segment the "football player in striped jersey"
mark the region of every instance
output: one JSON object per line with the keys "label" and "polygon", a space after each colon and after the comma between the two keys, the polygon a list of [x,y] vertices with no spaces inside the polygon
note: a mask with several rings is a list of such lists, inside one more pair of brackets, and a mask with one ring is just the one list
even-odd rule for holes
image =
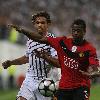
{"label": "football player in striped jersey", "polygon": [[[2,67],[3,65],[4,69],[6,69],[12,65],[19,65],[27,63],[29,63],[28,70],[26,74],[26,77],[22,84],[22,85],[19,92],[18,91],[17,100],[51,100],[51,97],[45,97],[40,94],[38,90],[38,86],[41,80],[45,78],[51,77],[55,78],[52,76],[52,72],[50,72],[49,74],[50,69],[51,69],[51,65],[50,65],[46,62],[47,61],[41,58],[36,56],[34,51],[36,50],[40,51],[43,50],[47,51],[51,56],[52,54],[52,57],[57,57],[57,52],[51,47],[45,44],[39,43],[40,42],[35,42],[29,38],[26,45],[27,45],[27,49],[25,55],[19,58],[15,59],[11,61],[12,60],[8,60],[2,63]],[[51,23],[50,15],[46,12],[44,11],[36,13],[32,17],[32,22],[36,31],[36,33],[40,35],[40,36],[47,37],[53,37],[54,39],[55,35],[53,33],[49,33],[48,30],[49,26]],[[21,33],[23,31],[20,31],[20,27],[16,26],[17,25],[10,25],[10,27],[15,27],[15,28],[17,27],[17,29],[15,29]],[[58,78],[53,80],[59,80],[59,77],[56,77]],[[59,69],[56,69],[57,74],[58,73],[57,70]],[[50,74],[51,73],[51,76]]]}

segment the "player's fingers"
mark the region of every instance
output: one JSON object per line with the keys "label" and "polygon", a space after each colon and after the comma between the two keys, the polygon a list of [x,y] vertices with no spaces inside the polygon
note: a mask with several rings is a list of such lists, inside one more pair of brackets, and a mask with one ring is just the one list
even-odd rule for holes
{"label": "player's fingers", "polygon": [[6,62],[4,62],[3,61],[2,66],[5,66],[6,64]]}
{"label": "player's fingers", "polygon": [[1,64],[3,65],[1,66],[6,67],[7,65],[7,63],[5,62]]}
{"label": "player's fingers", "polygon": [[39,51],[36,49],[34,50],[36,54],[39,54]]}
{"label": "player's fingers", "polygon": [[14,27],[12,28],[16,27],[16,26],[12,24],[8,24],[8,26],[7,24],[8,28]]}
{"label": "player's fingers", "polygon": [[94,75],[100,75],[100,72],[96,71],[97,72],[93,72],[91,75],[93,76]]}
{"label": "player's fingers", "polygon": [[1,65],[4,67],[2,68],[7,69],[7,65],[3,64]]}
{"label": "player's fingers", "polygon": [[34,52],[35,50],[35,55],[38,57],[42,56],[41,55],[41,53],[37,50],[35,48]]}
{"label": "player's fingers", "polygon": [[9,29],[11,25],[9,24],[7,24],[7,26]]}
{"label": "player's fingers", "polygon": [[8,24],[8,27],[11,27],[16,29],[17,30],[21,30],[21,28],[19,26],[11,24]]}
{"label": "player's fingers", "polygon": [[90,76],[90,73],[80,70],[78,71],[80,72],[84,75]]}
{"label": "player's fingers", "polygon": [[11,65],[9,60],[8,60],[4,62],[3,61],[2,65],[5,69],[9,67]]}

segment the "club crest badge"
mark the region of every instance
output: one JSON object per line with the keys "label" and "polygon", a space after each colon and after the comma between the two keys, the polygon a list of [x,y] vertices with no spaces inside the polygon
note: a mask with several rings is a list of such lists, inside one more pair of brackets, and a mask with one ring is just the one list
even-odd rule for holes
{"label": "club crest badge", "polygon": [[73,46],[71,50],[72,52],[76,52],[77,48],[76,46]]}
{"label": "club crest badge", "polygon": [[84,57],[84,53],[82,51],[80,54],[79,52],[79,57]]}

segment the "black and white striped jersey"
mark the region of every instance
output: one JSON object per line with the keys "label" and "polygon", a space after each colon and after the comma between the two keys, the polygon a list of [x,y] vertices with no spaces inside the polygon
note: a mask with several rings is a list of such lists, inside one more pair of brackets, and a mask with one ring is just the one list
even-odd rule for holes
{"label": "black and white striped jersey", "polygon": [[[44,59],[36,57],[34,51],[35,49],[39,50],[44,49],[48,51],[53,57],[56,56],[57,56],[57,52],[55,51],[56,50],[51,47],[45,44],[41,44],[37,42],[32,41],[34,40],[28,39],[27,44],[28,50],[27,48],[26,55],[28,58],[29,56],[29,64],[28,68],[29,66],[27,73],[26,74],[27,76],[31,76],[35,78],[33,79],[38,79],[39,80],[40,79],[47,78],[47,75],[50,68],[49,65]],[[47,37],[55,37],[54,34],[50,33],[49,34],[48,32]]]}

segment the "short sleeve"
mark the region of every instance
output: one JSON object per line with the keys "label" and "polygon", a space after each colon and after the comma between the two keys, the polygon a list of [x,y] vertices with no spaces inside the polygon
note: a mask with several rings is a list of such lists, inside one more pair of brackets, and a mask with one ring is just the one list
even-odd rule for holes
{"label": "short sleeve", "polygon": [[52,57],[56,57],[57,59],[57,51],[53,48],[52,47],[50,51],[52,56]]}
{"label": "short sleeve", "polygon": [[89,61],[90,65],[99,65],[99,59],[97,57],[96,50],[97,49],[93,48],[90,53]]}
{"label": "short sleeve", "polygon": [[28,50],[29,44],[29,38],[26,44],[27,48],[25,52],[25,56],[28,57],[29,57],[29,48]]}
{"label": "short sleeve", "polygon": [[29,57],[29,54],[27,50],[25,53],[26,58],[27,57]]}
{"label": "short sleeve", "polygon": [[59,42],[61,38],[62,37],[57,37],[53,38],[51,37],[47,37],[47,39],[50,45],[51,46],[56,50],[58,50],[59,46]]}

